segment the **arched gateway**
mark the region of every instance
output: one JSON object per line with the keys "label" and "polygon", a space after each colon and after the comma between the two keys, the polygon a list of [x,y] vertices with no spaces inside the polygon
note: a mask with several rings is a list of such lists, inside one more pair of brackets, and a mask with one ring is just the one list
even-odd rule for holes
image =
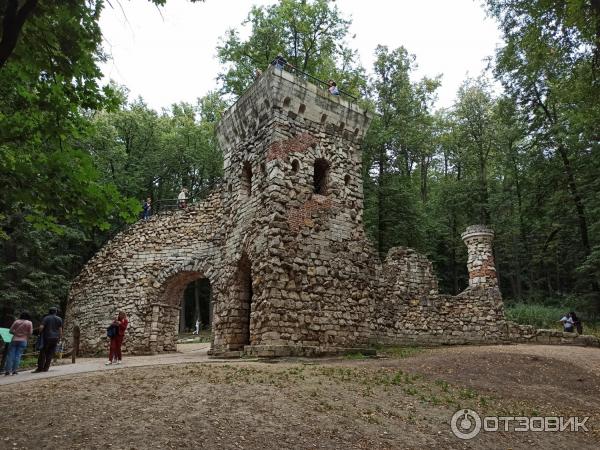
{"label": "arched gateway", "polygon": [[203,278],[209,279],[212,295],[212,353],[224,355],[242,351],[264,356],[324,354],[365,347],[371,342],[397,343],[418,342],[436,343],[497,342],[507,338],[501,297],[497,286],[491,246],[493,232],[485,227],[471,228],[465,237],[469,253],[470,288],[455,297],[439,294],[430,261],[410,249],[394,248],[382,262],[363,232],[363,200],[360,144],[372,116],[360,107],[286,72],[271,66],[223,116],[216,132],[224,157],[224,182],[205,201],[186,210],[164,213],[138,223],[115,237],[88,263],[72,285],[66,315],[66,332],[80,327],[80,350],[89,354],[105,349],[105,328],[118,310],[124,310],[131,320],[124,351],[144,353],[174,350],[183,291],[189,282]]}

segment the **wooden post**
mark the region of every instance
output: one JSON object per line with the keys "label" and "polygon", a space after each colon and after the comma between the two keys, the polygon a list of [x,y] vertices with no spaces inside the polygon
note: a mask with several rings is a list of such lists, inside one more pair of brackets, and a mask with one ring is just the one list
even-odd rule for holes
{"label": "wooden post", "polygon": [[76,355],[77,357],[79,353],[80,337],[80,327],[76,326],[73,331],[72,352],[71,358],[73,365],[76,361]]}

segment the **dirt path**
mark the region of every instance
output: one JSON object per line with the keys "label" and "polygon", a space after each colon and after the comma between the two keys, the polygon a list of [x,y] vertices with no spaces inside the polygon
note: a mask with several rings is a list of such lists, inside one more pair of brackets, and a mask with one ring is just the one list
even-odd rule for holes
{"label": "dirt path", "polygon": [[[208,363],[204,348],[187,348],[185,353],[150,357],[128,358],[125,368],[107,369],[98,361],[84,363],[96,366],[97,372],[61,372],[62,367],[57,367],[54,376],[0,387],[0,409],[5,413],[0,425],[0,448],[170,449],[179,448],[274,450],[287,449],[540,449],[563,448],[600,449],[600,349],[521,345],[515,346],[456,347],[404,352],[390,352],[383,358],[359,360],[345,359],[284,359],[255,362],[242,361]],[[461,441],[451,433],[450,420],[454,412],[470,408],[483,416],[589,416],[589,432],[483,432],[471,440]]]}
{"label": "dirt path", "polygon": [[53,364],[48,372],[42,373],[32,373],[32,369],[24,370],[20,371],[18,375],[14,376],[0,376],[0,386],[22,382],[43,379],[75,375],[83,373],[119,370],[135,367],[178,364],[185,363],[200,363],[209,361],[207,353],[210,343],[202,343],[198,344],[183,344],[178,346],[178,353],[172,353],[143,356],[125,356],[123,364],[117,365],[105,365],[106,358],[78,358],[76,364],[72,364],[69,360],[65,359]]}

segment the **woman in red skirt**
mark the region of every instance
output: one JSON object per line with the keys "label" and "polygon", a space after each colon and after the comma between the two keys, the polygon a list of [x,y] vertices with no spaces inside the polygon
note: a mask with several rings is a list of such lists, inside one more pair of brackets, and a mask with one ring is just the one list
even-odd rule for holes
{"label": "woman in red skirt", "polygon": [[105,365],[116,364],[121,364],[122,359],[121,348],[128,323],[127,317],[125,313],[121,311],[111,325],[117,328],[117,332],[110,339],[110,343],[109,360]]}

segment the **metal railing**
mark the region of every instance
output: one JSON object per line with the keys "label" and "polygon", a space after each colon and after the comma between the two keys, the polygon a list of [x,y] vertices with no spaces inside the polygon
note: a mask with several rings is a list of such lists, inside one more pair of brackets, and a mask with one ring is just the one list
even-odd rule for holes
{"label": "metal railing", "polygon": [[[329,89],[329,84],[325,81],[318,78],[308,73],[303,71],[292,65],[286,62],[284,66],[286,71],[293,73],[295,73],[298,77],[310,80],[316,83],[317,87],[320,85],[325,87],[325,91]],[[346,91],[343,90],[338,87],[338,90],[341,96],[346,97],[350,99],[354,102],[358,101],[358,97],[355,96]]]}
{"label": "metal railing", "polygon": [[[185,201],[185,207],[181,207],[179,200],[176,198],[159,199],[152,203],[151,216],[163,212],[179,210],[183,210],[202,202],[207,198],[210,193],[219,189],[222,185],[222,180],[220,179],[214,181],[212,185],[207,186],[194,193],[188,198]],[[139,216],[143,218],[143,211]]]}

